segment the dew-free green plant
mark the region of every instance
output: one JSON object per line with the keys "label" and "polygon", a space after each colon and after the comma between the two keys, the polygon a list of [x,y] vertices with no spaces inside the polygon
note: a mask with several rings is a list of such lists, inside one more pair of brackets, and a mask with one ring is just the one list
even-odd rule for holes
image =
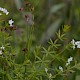
{"label": "dew-free green plant", "polygon": [[[65,24],[63,28],[56,33],[56,38],[55,40],[51,39],[48,42],[48,46],[46,47],[41,46],[43,45],[36,45],[36,46],[34,49],[32,43],[33,43],[32,38],[34,28],[32,24],[32,26],[27,26],[26,28],[27,32],[25,32],[25,29],[19,39],[18,44],[20,45],[15,46],[14,35],[17,28],[12,24],[16,21],[13,21],[12,19],[8,21],[0,21],[0,80],[69,80],[69,77],[66,77],[76,72],[76,69],[80,69],[80,65],[79,60],[78,60],[73,52],[74,50],[76,53],[76,49],[72,49],[74,45],[66,38],[66,33],[68,32],[69,28],[70,27],[66,25]],[[17,62],[20,60],[21,58],[21,62]],[[73,43],[75,44],[74,41]],[[26,35],[27,33],[27,37]],[[2,11],[2,8],[1,9]]]}

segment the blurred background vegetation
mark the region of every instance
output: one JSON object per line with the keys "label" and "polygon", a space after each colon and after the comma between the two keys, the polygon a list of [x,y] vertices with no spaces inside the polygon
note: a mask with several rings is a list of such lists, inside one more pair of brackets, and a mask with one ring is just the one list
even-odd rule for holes
{"label": "blurred background vegetation", "polygon": [[[55,39],[53,38],[55,38],[55,34],[58,29],[65,25],[69,25],[70,27],[70,32],[68,34],[69,39],[73,39],[72,38],[79,40],[79,36],[80,28],[79,29],[80,23],[79,25],[80,21],[80,8],[79,3],[80,1],[78,0],[34,0],[36,1],[32,0],[8,0],[4,1],[6,0],[1,0],[0,2],[0,6],[3,7],[7,8],[7,9],[10,13],[8,17],[7,18],[3,17],[6,19],[11,19],[11,18],[15,21],[15,25],[16,25],[20,28],[25,28],[27,26],[26,23],[23,18],[24,15],[29,13],[30,14],[31,12],[31,15],[34,15],[34,27],[35,31],[34,34],[36,35],[32,38],[34,38],[34,42],[37,43],[44,44],[51,38]],[[32,12],[29,11],[29,7],[28,7],[24,5],[28,2],[30,2],[31,6],[34,7],[34,11]],[[20,7],[21,8],[22,8],[26,9],[24,10],[24,14],[19,12]],[[31,25],[33,22],[29,23]],[[0,19],[1,21],[1,16]]]}
{"label": "blurred background vegetation", "polygon": [[[13,19],[14,21],[14,25],[16,25],[18,29],[16,31],[14,34],[12,42],[15,50],[17,49],[17,52],[15,53],[19,53],[18,55],[19,57],[17,61],[17,63],[21,63],[23,59],[22,58],[22,54],[20,53],[20,49],[26,47],[27,47],[25,43],[26,43],[27,40],[27,44],[29,43],[27,38],[30,37],[28,34],[31,34],[32,46],[30,46],[31,50],[33,50],[34,49],[36,45],[40,45],[47,46],[47,42],[51,37],[53,41],[54,39],[55,41],[56,36],[55,35],[57,31],[66,25],[70,26],[70,29],[68,33],[67,34],[68,41],[69,41],[73,40],[71,39],[80,40],[80,34],[79,36],[80,32],[80,0],[0,0],[0,7],[6,8],[9,12],[9,14],[7,17],[6,15],[0,16],[0,21],[5,20]],[[30,16],[30,20],[31,21],[27,22],[26,21],[24,18],[26,14],[29,14]],[[70,79],[73,80],[78,80],[80,79],[78,75],[80,73],[78,70],[75,75],[77,75],[74,79]],[[27,2],[29,2],[31,6],[26,6]],[[24,9],[21,13],[20,8],[23,9]],[[31,8],[35,10],[31,11],[30,10]],[[79,56],[77,57],[80,57],[80,54],[78,54]],[[29,31],[33,30],[32,31],[32,32]],[[21,58],[20,56],[21,54]]]}

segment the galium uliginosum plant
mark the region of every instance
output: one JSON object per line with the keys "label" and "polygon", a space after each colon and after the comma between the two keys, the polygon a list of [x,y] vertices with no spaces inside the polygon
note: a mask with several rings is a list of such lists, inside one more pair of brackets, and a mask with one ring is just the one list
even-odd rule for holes
{"label": "galium uliginosum plant", "polygon": [[[57,38],[55,40],[51,40],[51,38],[48,43],[49,44],[48,47],[37,46],[33,49],[32,50],[30,49],[32,45],[31,36],[30,38],[31,34],[32,33],[28,34],[27,43],[27,48],[24,48],[20,50],[20,53],[23,53],[22,59],[24,58],[23,62],[18,64],[17,62],[16,64],[16,56],[18,56],[17,49],[14,48],[12,43],[13,39],[13,34],[16,30],[17,29],[15,25],[15,21],[13,21],[13,19],[8,20],[10,21],[5,21],[6,24],[2,25],[1,25],[3,22],[4,21],[0,22],[0,80],[71,80],[68,76],[75,73],[76,69],[79,69],[80,65],[79,60],[78,60],[73,52],[74,51],[76,52],[78,47],[79,49],[80,47],[80,41],[75,41],[73,38],[71,41],[67,41],[66,34],[69,29],[69,26],[65,25],[64,26],[62,29],[62,31],[60,30],[55,34],[57,34]],[[7,14],[8,14],[7,10],[3,8],[0,7],[0,10]],[[28,29],[31,31],[32,31],[32,29]],[[25,47],[24,45],[23,47]]]}

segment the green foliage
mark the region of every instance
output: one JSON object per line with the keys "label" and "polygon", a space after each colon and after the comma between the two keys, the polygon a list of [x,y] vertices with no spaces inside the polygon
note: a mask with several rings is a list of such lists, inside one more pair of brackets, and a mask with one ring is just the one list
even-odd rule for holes
{"label": "green foliage", "polygon": [[[72,1],[71,8],[67,1],[66,0],[67,3],[66,4],[61,1],[55,0],[57,1],[47,0],[42,0],[44,1],[39,0],[33,1],[35,0],[29,0],[31,4],[25,7],[22,1],[20,0],[16,0],[19,2],[15,4],[19,4],[20,3],[24,6],[18,5],[17,7],[19,6],[23,8],[24,8],[24,12],[19,12],[14,5],[14,3],[13,3],[15,0],[12,2],[8,0],[4,1],[4,0],[0,3],[1,4],[3,8],[3,5],[6,1],[6,3],[4,6],[6,8],[9,10],[10,10],[10,15],[8,16],[1,12],[0,13],[2,13],[2,15],[0,15],[0,80],[79,80],[80,70],[80,58],[79,60],[80,54],[79,55],[80,51],[79,49],[72,49],[73,45],[72,46],[71,41],[72,37],[78,40],[79,38],[79,36],[75,34],[79,34],[80,30],[78,26],[80,25],[79,22],[79,15],[80,11],[78,3],[78,0],[76,0],[76,4],[75,1],[75,0]],[[32,9],[34,4],[34,11],[30,12],[31,17],[31,21],[29,22],[28,22],[24,20],[23,21],[24,15],[27,15],[31,7]],[[13,18],[15,23],[14,24],[13,29],[10,25],[9,27],[8,21],[10,18],[11,17]],[[77,29],[74,35],[73,36],[70,34],[73,34],[75,29]],[[6,4],[10,4],[11,7],[7,7],[9,6]],[[17,25],[17,29],[14,29],[16,25]],[[70,14],[68,11],[70,7]],[[33,16],[35,16],[35,21],[33,18]],[[4,48],[3,50],[1,46],[5,47]],[[68,62],[71,58],[72,60]],[[25,0],[26,3],[27,0]],[[67,7],[68,5],[69,7],[69,8]],[[19,34],[16,33],[19,32]],[[66,24],[68,25],[63,25]],[[73,26],[68,26],[71,25]],[[56,36],[55,34],[56,32]]]}
{"label": "green foliage", "polygon": [[57,13],[60,9],[64,7],[66,5],[63,3],[56,5],[52,7],[50,12],[53,13]]}
{"label": "green foliage", "polygon": [[[14,47],[13,43],[15,43],[13,39],[13,34],[15,34],[15,30],[9,31],[10,32],[5,31],[1,31],[0,34],[0,45],[4,45],[4,50],[0,56],[0,78],[3,80],[46,80],[44,79],[49,80],[47,79],[51,80],[55,79],[58,80],[58,78],[64,79],[66,76],[64,75],[68,75],[69,77],[68,73],[73,73],[75,72],[74,68],[79,69],[80,65],[80,63],[75,63],[75,59],[74,61],[73,59],[70,65],[66,67],[65,64],[66,66],[66,61],[68,58],[68,57],[66,58],[67,52],[66,54],[67,49],[70,53],[72,51],[70,43],[65,44],[64,42],[66,39],[65,37],[67,32],[69,29],[69,27],[65,27],[68,25],[65,25],[61,33],[61,30],[60,30],[55,34],[57,34],[56,38],[57,36],[56,40],[53,41],[51,38],[48,43],[49,44],[47,48],[41,46],[37,46],[33,49],[31,51],[32,43],[32,38],[29,36],[31,36],[33,32],[32,27],[29,27],[32,29],[28,29],[28,26],[27,28],[29,31],[28,37],[26,39],[25,44],[27,44],[22,47],[27,47],[27,51],[26,49],[23,49],[21,52],[21,48],[19,48],[20,46],[16,46],[16,48],[12,48]],[[63,66],[63,71],[62,71],[57,67],[62,66]],[[19,45],[21,45],[24,43],[19,42]],[[76,58],[73,55],[74,59]],[[24,36],[23,38],[25,38],[25,35]],[[25,39],[22,41],[24,42]],[[6,26],[6,25],[7,24],[3,25]],[[72,56],[71,53],[70,55]],[[1,28],[3,28],[2,26]],[[4,28],[6,28],[5,26]],[[18,47],[19,49],[18,51]],[[47,72],[46,70],[47,68]],[[16,53],[17,52],[19,53]],[[23,58],[20,58],[21,57]],[[19,61],[21,62],[18,62]]]}

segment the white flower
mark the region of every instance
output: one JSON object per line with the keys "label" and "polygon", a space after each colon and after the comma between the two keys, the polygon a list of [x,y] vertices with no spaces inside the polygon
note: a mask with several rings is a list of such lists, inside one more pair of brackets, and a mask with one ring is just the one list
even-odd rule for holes
{"label": "white flower", "polygon": [[68,58],[66,65],[67,67],[73,59],[74,58],[70,56],[70,58]]}
{"label": "white flower", "polygon": [[8,13],[10,12],[6,12],[6,15],[10,14]]}
{"label": "white flower", "polygon": [[7,15],[10,13],[4,8],[0,7],[0,11],[1,11]]}
{"label": "white flower", "polygon": [[4,48],[3,44],[1,48],[0,46],[1,50],[4,50],[5,47]]}
{"label": "white flower", "polygon": [[4,7],[3,13],[7,13],[7,11]]}
{"label": "white flower", "polygon": [[46,67],[45,70],[46,74],[48,70]]}
{"label": "white flower", "polygon": [[77,48],[80,48],[80,45],[77,45]]}
{"label": "white flower", "polygon": [[3,8],[0,10],[4,12],[5,10],[5,8]]}
{"label": "white flower", "polygon": [[70,56],[70,58],[68,58],[68,63],[70,63],[73,59],[74,58]]}
{"label": "white flower", "polygon": [[72,39],[71,44],[72,44],[72,48],[75,49],[75,45],[77,48],[80,48],[80,41],[76,41],[76,43],[74,39]]}
{"label": "white flower", "polygon": [[9,19],[9,25],[12,26],[14,25],[11,25],[15,22],[11,19],[10,21]]}
{"label": "white flower", "polygon": [[75,44],[76,46],[77,44],[77,48],[80,48],[80,41],[76,41]]}
{"label": "white flower", "polygon": [[73,46],[74,44],[75,46],[75,40],[73,38],[71,42]]}
{"label": "white flower", "polygon": [[0,7],[0,11],[2,11],[4,9]]}
{"label": "white flower", "polygon": [[73,38],[71,42],[73,50],[75,49],[75,40]]}
{"label": "white flower", "polygon": [[80,41],[76,41],[75,44],[76,45],[80,45]]}
{"label": "white flower", "polygon": [[63,68],[60,66],[59,65],[59,70],[63,72]]}
{"label": "white flower", "polygon": [[67,62],[65,66],[68,66],[70,63]]}
{"label": "white flower", "polygon": [[49,75],[49,78],[53,77],[52,76],[51,72]]}
{"label": "white flower", "polygon": [[2,55],[2,51],[0,49],[0,55]]}

